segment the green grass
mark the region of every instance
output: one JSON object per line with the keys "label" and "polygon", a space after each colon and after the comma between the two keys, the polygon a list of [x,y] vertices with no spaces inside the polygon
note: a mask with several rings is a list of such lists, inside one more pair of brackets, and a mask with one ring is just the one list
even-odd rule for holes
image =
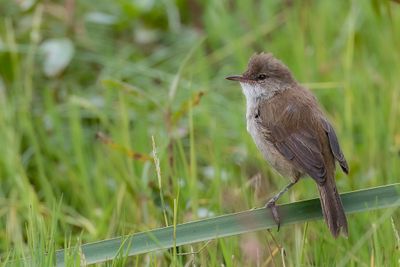
{"label": "green grass", "polygon": [[[11,266],[13,258],[32,257],[38,266],[50,266],[56,249],[199,219],[262,206],[268,198],[287,183],[266,164],[245,129],[245,102],[238,86],[223,80],[225,76],[242,72],[250,56],[257,51],[271,51],[290,67],[298,80],[312,88],[333,123],[350,166],[350,176],[337,173],[337,183],[341,192],[398,182],[400,175],[400,81],[398,71],[400,67],[400,6],[394,3],[373,1],[236,1],[176,1],[157,1],[145,8],[146,1],[104,1],[76,1],[73,10],[56,1],[37,4],[24,12],[14,1],[0,1],[0,183],[0,262]],[[336,266],[398,266],[400,258],[398,232],[400,227],[398,210],[381,210],[349,216],[349,239],[333,239],[322,221],[283,227],[280,232],[261,232],[226,238],[168,251],[118,259],[109,266],[128,264],[158,266],[184,266],[188,261],[200,266],[275,266]],[[40,52],[43,40],[67,37],[74,44],[75,54],[65,70],[54,77],[46,77],[42,70],[44,59]],[[317,196],[317,189],[309,178],[296,185],[283,199],[282,203]],[[151,155],[153,135],[161,167],[158,175],[153,161],[136,160],[128,155],[130,151]],[[96,23],[86,18],[94,10],[115,16],[111,23]],[[95,138],[97,131],[105,132],[119,147],[104,144]],[[66,261],[72,266],[86,262],[71,255]],[[192,101],[200,92],[205,92],[198,104]],[[140,34],[150,36],[147,43],[140,42]]]}

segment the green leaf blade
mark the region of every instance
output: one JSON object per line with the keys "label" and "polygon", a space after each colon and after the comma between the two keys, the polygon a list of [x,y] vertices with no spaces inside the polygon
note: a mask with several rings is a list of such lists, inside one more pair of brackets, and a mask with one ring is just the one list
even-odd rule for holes
{"label": "green leaf blade", "polygon": [[[176,246],[180,246],[214,239],[236,235],[248,232],[269,229],[276,226],[269,209],[260,208],[246,211],[177,225],[176,230]],[[155,251],[157,250],[170,248],[174,246],[173,231],[173,226],[172,226],[134,234],[130,236],[111,239],[82,245],[81,250],[85,259],[85,263],[89,264],[98,263],[113,259],[117,256],[122,245],[123,247],[123,255],[132,256]],[[353,213],[385,208],[395,207],[400,205],[400,183],[390,185],[345,193],[341,195],[342,200],[346,213]],[[319,199],[312,199],[277,206],[281,217],[281,225],[286,225],[303,222],[311,220],[322,219],[322,214]],[[64,249],[56,252],[57,266],[64,266]]]}

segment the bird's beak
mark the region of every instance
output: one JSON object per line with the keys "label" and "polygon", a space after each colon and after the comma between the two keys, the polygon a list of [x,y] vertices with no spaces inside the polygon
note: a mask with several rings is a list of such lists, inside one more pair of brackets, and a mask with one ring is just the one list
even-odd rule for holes
{"label": "bird's beak", "polygon": [[225,78],[228,80],[237,81],[241,82],[245,82],[249,80],[248,79],[240,75],[232,75],[234,76],[229,76]]}

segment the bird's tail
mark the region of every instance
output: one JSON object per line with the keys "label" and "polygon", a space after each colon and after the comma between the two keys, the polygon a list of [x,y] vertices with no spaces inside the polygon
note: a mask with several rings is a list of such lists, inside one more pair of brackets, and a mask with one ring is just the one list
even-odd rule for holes
{"label": "bird's tail", "polygon": [[337,238],[341,231],[344,236],[348,237],[348,228],[346,216],[344,212],[343,206],[335,184],[335,178],[328,176],[324,184],[318,184],[318,188],[320,196],[322,211],[325,221],[334,238]]}

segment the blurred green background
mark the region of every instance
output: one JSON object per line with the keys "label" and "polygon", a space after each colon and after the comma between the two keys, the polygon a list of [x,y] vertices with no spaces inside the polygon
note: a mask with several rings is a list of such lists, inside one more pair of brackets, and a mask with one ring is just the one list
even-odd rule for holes
{"label": "blurred green background", "polygon": [[[244,98],[238,85],[224,80],[225,76],[244,72],[249,57],[255,52],[270,51],[288,65],[298,80],[314,92],[334,125],[350,167],[349,177],[337,171],[337,183],[341,192],[398,182],[400,173],[400,6],[394,1],[297,1],[157,0],[75,1],[0,0],[0,189],[0,260],[5,265],[13,265],[8,260],[22,255],[34,257],[42,266],[53,266],[44,253],[76,244],[94,241],[172,224],[174,198],[177,202],[177,223],[258,207],[287,183],[267,165],[246,131]],[[177,265],[222,266],[394,266],[400,265],[399,210],[389,209],[349,216],[349,238],[333,239],[322,221],[281,228],[279,233],[264,231],[180,248],[179,253],[201,250],[195,254],[179,256]],[[312,179],[305,179],[283,198],[282,203],[318,196]],[[150,266],[165,266],[171,264],[170,251],[132,257],[127,263]],[[152,152],[152,135],[156,144],[161,170],[161,193],[154,162],[146,159]]]}

